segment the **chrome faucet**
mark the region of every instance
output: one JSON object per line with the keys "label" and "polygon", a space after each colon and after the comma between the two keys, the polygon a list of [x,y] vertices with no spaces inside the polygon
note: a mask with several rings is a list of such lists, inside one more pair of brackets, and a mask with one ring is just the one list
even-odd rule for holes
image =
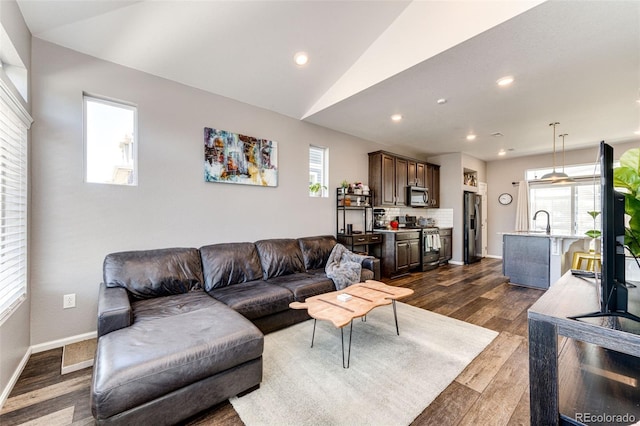
{"label": "chrome faucet", "polygon": [[539,210],[535,212],[533,219],[535,221],[538,214],[538,213],[542,213],[541,212],[546,214],[547,218],[546,234],[549,235],[550,235],[551,228],[550,227],[550,216],[547,210]]}

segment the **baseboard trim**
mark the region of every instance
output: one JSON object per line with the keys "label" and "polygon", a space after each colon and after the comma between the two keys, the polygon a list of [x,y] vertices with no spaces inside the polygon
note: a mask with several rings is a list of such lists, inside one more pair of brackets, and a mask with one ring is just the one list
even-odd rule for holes
{"label": "baseboard trim", "polygon": [[500,259],[501,261],[502,257],[503,256],[493,255],[487,255],[485,257],[489,258]]}
{"label": "baseboard trim", "polygon": [[461,266],[465,264],[464,263],[459,261],[449,260],[448,263],[450,264],[457,265]]}
{"label": "baseboard trim", "polygon": [[30,346],[25,353],[14,373],[4,389],[0,395],[0,409],[3,407],[9,395],[13,389],[24,369],[32,353],[32,349]]}
{"label": "baseboard trim", "polygon": [[[78,335],[30,346],[23,357],[15,371],[0,395],[0,408],[2,408],[5,403],[23,371],[31,355],[37,353],[62,347],[66,345],[97,337],[97,331]],[[92,359],[90,363],[94,363]],[[91,365],[87,365],[85,368]]]}
{"label": "baseboard trim", "polygon": [[62,366],[61,369],[61,373],[62,375],[81,370],[82,369],[93,366],[94,361],[93,357],[92,359],[88,360],[68,366]]}
{"label": "baseboard trim", "polygon": [[62,347],[66,345],[75,343],[81,341],[97,337],[97,331],[78,335],[43,343],[36,345],[31,346],[31,353],[37,353],[45,351]]}

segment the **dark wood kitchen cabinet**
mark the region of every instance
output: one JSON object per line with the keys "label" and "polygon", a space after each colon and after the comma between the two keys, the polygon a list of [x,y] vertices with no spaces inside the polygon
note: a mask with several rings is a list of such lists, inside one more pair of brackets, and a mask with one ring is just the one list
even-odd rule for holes
{"label": "dark wood kitchen cabinet", "polygon": [[[395,183],[395,158],[384,154],[382,154],[373,159],[373,165],[372,164],[372,159],[370,156],[370,163],[369,167],[370,173],[369,185],[374,194],[380,194],[380,197],[374,197],[374,205],[394,205],[395,203],[396,190]],[[371,171],[372,167],[374,168],[376,176],[381,176],[373,182],[371,178]]]}
{"label": "dark wood kitchen cabinet", "polygon": [[440,228],[439,233],[441,245],[440,249],[439,262],[442,265],[448,263],[452,258],[452,228]]}
{"label": "dark wood kitchen cabinet", "polygon": [[427,164],[412,160],[408,160],[408,185],[413,186],[422,187],[426,187],[426,174]]}
{"label": "dark wood kitchen cabinet", "polygon": [[398,157],[380,151],[369,154],[369,185],[374,195],[374,205],[399,206],[404,206],[406,203],[406,189],[408,181],[408,159]]}
{"label": "dark wood kitchen cabinet", "polygon": [[383,231],[385,235],[383,243],[372,248],[372,254],[381,259],[381,267],[383,276],[393,278],[407,273],[412,269],[420,267],[420,231]]}
{"label": "dark wood kitchen cabinet", "polygon": [[408,185],[408,160],[401,158],[395,158],[395,188],[396,198],[395,205],[400,206],[406,205],[406,188]]}
{"label": "dark wood kitchen cabinet", "polygon": [[426,164],[426,186],[429,190],[430,203],[430,207],[436,207],[436,208],[440,206],[440,166],[432,164]]}
{"label": "dark wood kitchen cabinet", "polygon": [[396,266],[398,271],[402,271],[405,269],[409,270],[418,267],[420,264],[420,239],[411,239],[406,241],[396,241]]}
{"label": "dark wood kitchen cabinet", "polygon": [[375,195],[373,202],[375,206],[405,206],[407,202],[406,195],[408,185],[428,188],[431,201],[430,207],[439,207],[440,185],[440,166],[382,151],[369,152],[369,185]]}

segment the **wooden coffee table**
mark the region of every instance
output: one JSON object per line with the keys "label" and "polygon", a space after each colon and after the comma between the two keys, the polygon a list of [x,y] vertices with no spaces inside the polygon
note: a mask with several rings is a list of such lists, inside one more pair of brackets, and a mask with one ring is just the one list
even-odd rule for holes
{"label": "wooden coffee table", "polygon": [[[341,330],[343,368],[349,368],[353,319],[358,318],[365,320],[368,312],[377,307],[392,304],[397,335],[399,334],[396,306],[396,299],[411,295],[414,291],[407,288],[390,286],[374,280],[368,280],[363,283],[354,284],[342,290],[326,293],[308,298],[303,302],[292,302],[289,306],[294,309],[307,309],[309,314],[314,320],[314,325],[311,346],[312,348],[315,335],[316,323],[317,319],[330,321]],[[345,353],[343,328],[349,323],[350,327],[347,359],[345,364]],[[352,297],[344,302],[337,297],[342,294],[347,294]]]}

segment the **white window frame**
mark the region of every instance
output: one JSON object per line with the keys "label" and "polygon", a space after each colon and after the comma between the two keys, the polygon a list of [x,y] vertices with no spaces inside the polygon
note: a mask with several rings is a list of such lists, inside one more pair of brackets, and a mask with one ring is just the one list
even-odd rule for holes
{"label": "white window frame", "polygon": [[28,131],[33,120],[19,101],[12,93],[8,85],[0,78],[0,220],[0,325],[26,300],[28,288],[28,173]]}
{"label": "white window frame", "polygon": [[[595,188],[598,195],[599,193],[599,180],[597,177],[596,181],[591,180],[591,183],[587,180],[561,185],[557,184],[544,183],[531,184],[529,189],[530,207],[530,219],[531,217],[530,229],[535,230],[544,231],[546,224],[546,215],[539,216],[535,222],[533,219],[536,209],[534,199],[534,193],[538,190],[548,191],[557,188],[569,189],[569,195],[566,199],[567,207],[565,210],[569,215],[570,225],[569,233],[573,235],[583,235],[587,230],[592,229],[600,230],[601,217],[597,217],[595,221],[591,224],[592,220],[587,211],[600,211],[599,206],[593,206],[595,200],[586,200],[590,206],[579,211],[579,206],[577,200],[579,187],[589,186]],[[552,209],[548,209],[550,216],[550,225],[552,230],[557,233],[566,233],[565,229],[558,229],[557,216],[560,212]],[[586,229],[579,229],[579,222],[586,223],[590,223]],[[599,204],[599,194],[595,202]]]}
{"label": "white window frame", "polygon": [[[323,187],[320,194],[321,197],[328,197],[328,192],[326,188],[328,188],[329,152],[328,148],[314,145],[309,145],[309,185],[316,183],[320,183]],[[312,157],[314,154],[321,157],[320,164],[312,163]],[[311,191],[308,195],[312,196]]]}
{"label": "white window frame", "polygon": [[[84,179],[85,183],[98,184],[105,184],[121,186],[138,186],[138,126],[137,107],[129,103],[110,99],[85,93],[83,93],[83,116],[84,124],[83,128],[84,152]],[[98,103],[113,107],[131,111],[133,114],[133,123],[132,150],[131,154],[132,158],[132,177],[130,183],[104,182],[96,182],[88,178],[89,167],[88,126],[88,121],[87,106],[88,102]]]}
{"label": "white window frame", "polygon": [[[544,230],[546,223],[546,216],[544,215],[535,222],[532,220],[536,210],[534,206],[534,192],[539,189],[570,188],[570,195],[566,200],[570,204],[568,209],[571,220],[570,230],[571,234],[581,235],[584,230],[579,230],[578,221],[586,222],[590,220],[586,211],[577,212],[578,206],[576,202],[577,195],[577,187],[587,185],[599,188],[600,182],[600,172],[599,164],[590,164],[570,165],[565,167],[564,171],[574,181],[566,183],[552,183],[540,179],[539,177],[553,170],[549,168],[537,169],[530,169],[525,172],[525,178],[529,181],[530,229]],[[601,225],[601,217],[597,217],[590,229],[600,229]],[[550,224],[553,231],[554,228],[554,217],[553,212],[550,212]],[[587,211],[599,211],[599,207],[590,207]],[[599,198],[594,202],[599,204]]]}

